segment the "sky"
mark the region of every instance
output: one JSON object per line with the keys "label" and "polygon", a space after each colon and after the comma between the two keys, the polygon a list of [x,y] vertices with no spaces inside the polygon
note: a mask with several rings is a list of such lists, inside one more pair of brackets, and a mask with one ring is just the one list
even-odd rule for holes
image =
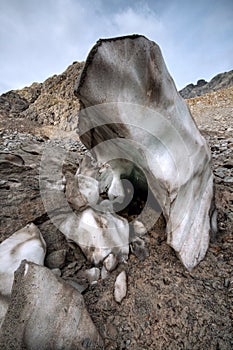
{"label": "sky", "polygon": [[84,61],[89,51],[98,39],[131,34],[142,34],[159,44],[169,71],[179,89],[190,83],[196,83],[198,79],[204,79],[208,81],[217,74],[233,69],[233,0],[71,0],[0,0],[0,94],[12,89],[17,89],[30,85],[34,82],[42,82],[50,76],[62,73],[73,61]]}

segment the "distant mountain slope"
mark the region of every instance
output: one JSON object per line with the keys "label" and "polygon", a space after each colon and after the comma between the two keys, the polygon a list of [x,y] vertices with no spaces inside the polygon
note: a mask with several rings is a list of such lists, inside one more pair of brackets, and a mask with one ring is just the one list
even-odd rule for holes
{"label": "distant mountain slope", "polygon": [[191,84],[190,84],[185,87],[181,90],[179,91],[182,97],[186,99],[192,98],[194,97],[201,96],[207,93],[229,87],[233,85],[233,70],[231,70],[231,71],[218,74],[208,82],[202,79],[197,81],[197,85]]}
{"label": "distant mountain slope", "polygon": [[[77,117],[79,109],[79,100],[74,95],[74,86],[77,78],[83,67],[83,62],[74,62],[61,74],[50,77],[42,83],[35,82],[31,86],[18,90],[13,90],[5,93],[0,96],[0,130],[8,129],[13,130],[24,130],[42,133],[48,136],[56,129],[67,131],[73,130],[77,125]],[[180,91],[180,94],[186,99],[197,97],[206,94],[225,88],[233,87],[233,70],[216,75],[209,83],[203,80],[198,80],[197,85],[190,84]],[[206,99],[198,101],[188,101],[192,111],[192,107],[198,105],[199,110]],[[214,94],[207,98],[212,105],[212,99],[216,100],[221,95]],[[198,116],[194,110],[194,117]],[[212,115],[216,114],[213,110]],[[232,95],[228,98],[232,99]]]}
{"label": "distant mountain slope", "polygon": [[74,85],[84,63],[74,62],[61,74],[50,77],[42,83],[34,83],[30,86],[19,90],[13,90],[5,93],[0,96],[0,130],[7,128],[19,130],[22,129],[33,129],[37,127],[53,128],[57,126],[61,129],[69,131],[73,124],[77,125],[77,118],[79,107],[79,101],[74,95]]}

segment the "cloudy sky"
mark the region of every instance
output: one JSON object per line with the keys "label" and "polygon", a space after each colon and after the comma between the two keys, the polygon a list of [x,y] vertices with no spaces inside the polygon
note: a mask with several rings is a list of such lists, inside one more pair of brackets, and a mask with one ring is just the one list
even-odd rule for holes
{"label": "cloudy sky", "polygon": [[61,73],[70,64],[74,61],[84,61],[93,44],[100,38],[117,36],[135,33],[143,34],[160,45],[168,68],[179,89],[191,82],[195,82],[201,78],[209,80],[218,73],[233,69],[233,0],[227,0],[0,0],[0,93],[11,89],[15,89],[30,85],[34,81],[42,82],[51,75]]}

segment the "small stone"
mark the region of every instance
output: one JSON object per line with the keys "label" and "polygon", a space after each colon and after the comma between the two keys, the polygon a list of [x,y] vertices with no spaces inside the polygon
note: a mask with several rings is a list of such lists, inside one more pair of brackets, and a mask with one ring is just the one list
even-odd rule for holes
{"label": "small stone", "polygon": [[216,172],[215,175],[220,178],[223,179],[225,176],[226,175],[222,172]]}
{"label": "small stone", "polygon": [[121,303],[122,299],[126,297],[127,291],[127,279],[126,272],[123,270],[117,277],[115,282],[114,289],[114,297],[116,301],[116,302]]}
{"label": "small stone", "polygon": [[114,254],[110,253],[106,258],[103,263],[105,268],[106,268],[106,270],[110,272],[114,270],[116,267],[118,263],[116,256]]}
{"label": "small stone", "polygon": [[211,150],[214,151],[220,150],[219,149],[220,145],[219,144],[215,144],[211,146]]}
{"label": "small stone", "polygon": [[224,287],[227,288],[230,286],[230,280],[228,278],[224,278]]}
{"label": "small stone", "polygon": [[93,344],[91,339],[87,338],[85,338],[82,343],[82,345],[84,348],[88,348],[92,347]]}
{"label": "small stone", "polygon": [[78,264],[78,263],[79,262],[75,261],[71,263],[67,266],[68,269],[72,269],[76,267]]}
{"label": "small stone", "polygon": [[0,180],[0,187],[2,187],[7,184],[7,181],[3,180]]}
{"label": "small stone", "polygon": [[79,261],[75,261],[71,263],[63,269],[62,277],[66,278],[72,276],[78,271],[82,268],[82,263],[77,262]]}
{"label": "small stone", "polygon": [[147,230],[143,223],[138,220],[135,220],[133,224],[135,234],[138,236],[142,236],[142,235],[146,234]]}
{"label": "small stone", "polygon": [[76,244],[72,242],[68,242],[68,246],[72,249],[72,252],[76,261],[76,265],[78,261],[79,264],[84,264],[86,261],[86,259],[81,250]]}
{"label": "small stone", "polygon": [[224,164],[223,165],[224,168],[232,169],[233,167],[233,161],[229,160],[226,160]]}
{"label": "small stone", "polygon": [[224,182],[227,183],[228,183],[232,184],[233,182],[233,177],[227,176],[224,178]]}
{"label": "small stone", "polygon": [[85,273],[88,280],[91,285],[94,284],[96,284],[100,276],[100,272],[99,268],[93,267],[93,268],[86,270]]}
{"label": "small stone", "polygon": [[231,211],[226,211],[226,214],[229,219],[233,222],[233,212]]}
{"label": "small stone", "polygon": [[138,237],[131,243],[130,248],[131,246],[131,251],[138,259],[142,261],[146,259],[149,255],[149,252],[145,245],[145,242],[140,238]]}
{"label": "small stone", "polygon": [[51,269],[59,268],[62,267],[65,261],[66,255],[66,250],[62,249],[61,250],[55,251],[49,254],[47,257],[45,262],[46,266],[50,268]]}
{"label": "small stone", "polygon": [[108,277],[109,273],[106,269],[104,265],[101,270],[101,279],[106,279]]}

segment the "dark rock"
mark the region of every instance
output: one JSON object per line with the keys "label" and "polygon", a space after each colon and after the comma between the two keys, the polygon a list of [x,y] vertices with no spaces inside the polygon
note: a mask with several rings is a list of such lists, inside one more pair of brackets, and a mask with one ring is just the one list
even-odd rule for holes
{"label": "dark rock", "polygon": [[226,183],[233,184],[233,177],[229,176],[228,176],[224,178],[224,182]]}
{"label": "dark rock", "polygon": [[181,90],[179,92],[183,98],[187,99],[203,95],[212,91],[217,91],[217,90],[229,87],[233,85],[233,70],[231,70],[231,71],[223,73],[221,73],[217,75],[208,82],[207,82],[203,79],[198,80],[196,85],[192,84],[189,84]]}
{"label": "dark rock", "polygon": [[224,168],[232,169],[233,167],[233,161],[231,160],[227,160],[223,165]]}
{"label": "dark rock", "polygon": [[133,242],[131,244],[131,250],[134,255],[137,256],[138,259],[142,261],[146,259],[149,255],[149,252],[146,246],[145,247],[145,243],[142,238],[138,238]]}
{"label": "dark rock", "polygon": [[205,85],[206,84],[208,83],[203,79],[201,79],[197,81],[197,86],[200,87]]}
{"label": "dark rock", "polygon": [[[51,142],[40,142],[36,137],[32,138],[32,135],[22,134],[19,138],[17,135],[7,136],[5,140],[12,138],[14,146],[12,152],[0,152],[0,164],[1,210],[0,223],[1,221],[0,234],[0,242],[9,237],[11,234],[20,229],[28,223],[33,222],[40,228],[48,248],[48,254],[55,250],[63,249],[66,241],[64,237],[49,220],[41,195],[41,190],[39,181],[41,161],[42,154],[46,147],[54,149]],[[58,139],[57,143],[66,155],[61,172],[61,178],[68,171],[76,171],[79,163],[80,156],[76,153],[68,151],[72,144],[72,140],[62,141]],[[54,152],[50,161],[51,164],[42,164],[49,167],[60,162],[59,153]],[[49,182],[53,171],[57,171],[55,167],[52,167],[52,170],[47,172]]]}
{"label": "dark rock", "polygon": [[10,115],[8,116],[13,117],[27,109],[29,105],[28,101],[24,98],[23,98],[17,93],[13,91],[8,91],[10,92],[5,93],[0,96],[0,115],[5,116]]}
{"label": "dark rock", "polygon": [[64,265],[66,256],[66,250],[64,249],[60,249],[62,250],[55,251],[51,253],[47,256],[45,261],[45,265],[51,269],[60,268]]}
{"label": "dark rock", "polygon": [[[1,217],[0,240],[1,241],[9,237],[10,235],[24,226],[28,223],[33,221],[38,218],[46,214],[40,195],[38,173],[38,168],[20,163],[22,158],[24,163],[27,162],[26,157],[24,159],[21,154],[12,154],[8,153],[0,162],[0,173],[2,181],[4,181],[4,185],[1,190],[1,206],[2,204]],[[37,160],[39,166],[39,158]]]}

